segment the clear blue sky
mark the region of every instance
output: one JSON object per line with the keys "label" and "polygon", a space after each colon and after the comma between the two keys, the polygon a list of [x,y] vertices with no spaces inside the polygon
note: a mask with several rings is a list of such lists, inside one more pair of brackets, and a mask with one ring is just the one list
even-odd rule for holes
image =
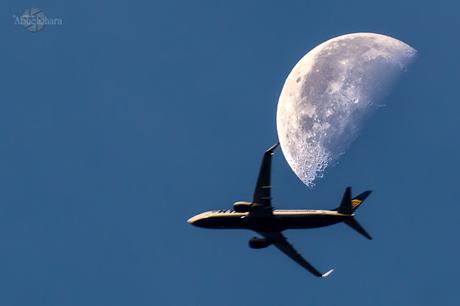
{"label": "clear blue sky", "polygon": [[[452,1],[286,1],[36,1],[1,1],[0,176],[0,305],[4,306],[233,305],[354,305],[458,305],[460,205],[459,200],[460,145],[459,126],[460,43],[458,39],[460,5]],[[402,40],[418,50],[418,60],[348,152],[314,189],[307,189],[290,170],[281,153],[275,156],[273,176],[275,206],[281,208],[336,208],[346,185],[352,185],[355,192],[373,188],[374,193],[359,211],[359,219],[376,239],[368,241],[343,225],[323,229],[286,232],[293,244],[319,269],[337,268],[328,280],[315,279],[275,249],[251,250],[246,243],[255,234],[244,231],[215,231],[193,228],[184,221],[192,215],[208,209],[230,208],[232,202],[251,198],[262,151],[276,140],[275,116],[277,100],[285,78],[299,57],[318,44],[336,35],[366,31],[386,34]],[[39,33],[30,33],[14,23],[13,16],[30,7],[41,7],[49,17],[63,18],[64,26],[49,26]]]}

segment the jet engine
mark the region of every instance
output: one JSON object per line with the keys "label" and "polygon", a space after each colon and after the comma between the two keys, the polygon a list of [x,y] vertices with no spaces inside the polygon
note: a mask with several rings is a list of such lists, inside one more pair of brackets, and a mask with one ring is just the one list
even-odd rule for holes
{"label": "jet engine", "polygon": [[260,249],[265,248],[271,245],[271,243],[264,238],[254,237],[249,240],[249,246],[254,249]]}
{"label": "jet engine", "polygon": [[248,202],[244,202],[240,201],[239,202],[235,202],[233,205],[233,208],[235,211],[240,213],[249,212],[250,208],[252,203]]}

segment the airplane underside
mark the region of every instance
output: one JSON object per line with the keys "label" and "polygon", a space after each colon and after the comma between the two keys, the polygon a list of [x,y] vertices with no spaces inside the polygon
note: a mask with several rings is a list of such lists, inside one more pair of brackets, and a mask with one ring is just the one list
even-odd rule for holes
{"label": "airplane underside", "polygon": [[278,230],[280,231],[290,229],[307,229],[323,227],[335,224],[343,221],[347,219],[347,217],[337,216],[330,216],[315,215],[311,216],[304,216],[282,217],[275,216],[271,217],[241,217],[237,216],[233,217],[217,218],[211,218],[204,220],[199,226],[207,228],[224,229],[245,229],[257,231],[269,231]]}

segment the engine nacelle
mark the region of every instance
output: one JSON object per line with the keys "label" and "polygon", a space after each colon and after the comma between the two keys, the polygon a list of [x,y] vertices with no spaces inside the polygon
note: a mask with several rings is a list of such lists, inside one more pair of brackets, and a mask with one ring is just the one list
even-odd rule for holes
{"label": "engine nacelle", "polygon": [[243,213],[245,212],[249,212],[252,203],[248,202],[238,201],[240,202],[235,202],[233,205],[233,209],[237,212]]}
{"label": "engine nacelle", "polygon": [[254,237],[249,240],[249,246],[254,249],[260,249],[265,248],[271,245],[271,243],[264,238]]}

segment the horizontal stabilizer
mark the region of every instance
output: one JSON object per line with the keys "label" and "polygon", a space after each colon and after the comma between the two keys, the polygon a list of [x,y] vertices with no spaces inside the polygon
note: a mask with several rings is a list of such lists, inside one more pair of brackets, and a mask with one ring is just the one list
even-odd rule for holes
{"label": "horizontal stabilizer", "polygon": [[345,223],[362,235],[367,238],[367,239],[372,240],[372,238],[367,232],[359,223],[355,218],[351,218],[347,220],[346,219]]}

